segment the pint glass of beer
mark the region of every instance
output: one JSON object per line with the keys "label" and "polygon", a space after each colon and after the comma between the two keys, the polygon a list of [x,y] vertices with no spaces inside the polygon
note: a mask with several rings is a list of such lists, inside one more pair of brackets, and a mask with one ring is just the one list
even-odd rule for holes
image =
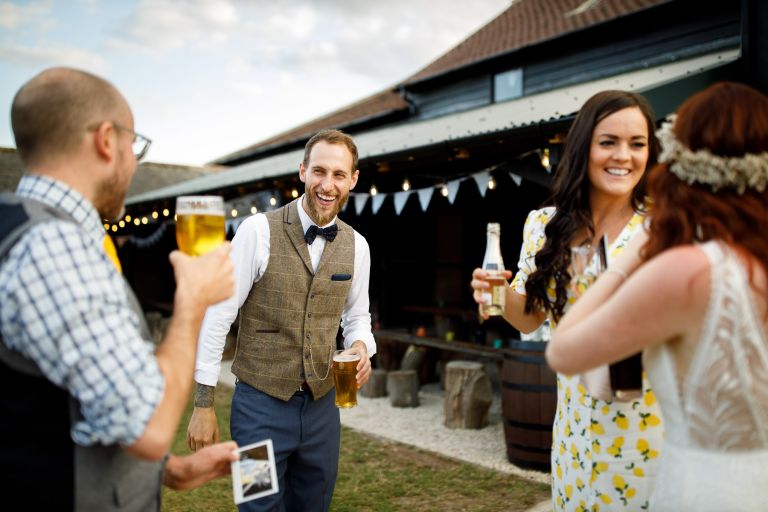
{"label": "pint glass of beer", "polygon": [[334,352],[333,361],[333,374],[336,393],[335,403],[337,407],[344,408],[350,408],[357,405],[357,384],[356,380],[357,366],[361,357],[357,354],[344,353],[341,349]]}
{"label": "pint glass of beer", "polygon": [[223,200],[222,196],[182,196],[177,198],[176,207],[176,236],[179,249],[186,254],[194,256],[200,256],[214,249],[225,240],[225,222]]}

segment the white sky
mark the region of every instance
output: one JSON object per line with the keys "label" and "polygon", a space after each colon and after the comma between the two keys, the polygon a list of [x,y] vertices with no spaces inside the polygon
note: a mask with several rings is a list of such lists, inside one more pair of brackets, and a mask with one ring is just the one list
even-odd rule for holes
{"label": "white sky", "polygon": [[136,130],[154,140],[147,159],[151,161],[199,165],[264,139],[384,89],[409,76],[466,38],[509,6],[510,0],[142,0],[0,1],[0,100],[4,118],[0,126],[0,146],[14,146],[9,116],[12,99],[19,87],[43,68],[59,65],[74,66],[103,76],[119,88],[133,108]]}

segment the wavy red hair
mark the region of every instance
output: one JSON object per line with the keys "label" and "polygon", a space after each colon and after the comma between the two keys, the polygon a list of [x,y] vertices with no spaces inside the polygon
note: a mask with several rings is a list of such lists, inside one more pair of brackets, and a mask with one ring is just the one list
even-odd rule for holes
{"label": "wavy red hair", "polygon": [[[644,250],[644,258],[649,259],[667,249],[679,245],[718,239],[747,251],[768,271],[768,189],[761,192],[748,188],[742,195],[730,188],[722,188],[715,192],[707,185],[686,183],[670,172],[668,163],[662,163],[652,168],[648,180],[648,190],[651,201],[651,223],[649,241]],[[768,97],[747,85],[721,81],[687,99],[678,110],[673,130],[676,137],[684,146],[694,151],[705,149],[718,156],[738,157],[748,153],[760,153],[768,151]]]}

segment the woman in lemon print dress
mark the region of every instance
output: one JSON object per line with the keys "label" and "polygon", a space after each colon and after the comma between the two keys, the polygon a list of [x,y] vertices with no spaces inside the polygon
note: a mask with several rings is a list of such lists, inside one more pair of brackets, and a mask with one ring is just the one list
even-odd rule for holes
{"label": "woman in lemon print dress", "polygon": [[[570,129],[552,187],[552,206],[531,212],[526,220],[518,272],[507,292],[504,318],[522,332],[532,332],[548,318],[555,324],[575,298],[570,270],[572,246],[595,245],[603,235],[607,236],[609,257],[615,257],[642,227],[644,206],[644,176],[646,169],[656,161],[658,146],[654,133],[654,117],[646,101],[637,94],[620,91],[603,91],[592,96],[579,111]],[[662,442],[662,431],[658,406],[645,379],[643,396],[629,402],[605,401],[590,396],[579,376],[558,375],[558,403],[553,427],[552,466],[552,497],[555,510],[580,511],[617,510],[643,510],[647,508]],[[472,284],[475,300],[481,304],[487,285],[485,271],[474,269]],[[597,273],[596,256],[583,272],[587,275]],[[600,381],[608,382],[605,367],[592,374]]]}
{"label": "woman in lemon print dress", "polygon": [[718,82],[688,98],[658,133],[663,147],[660,164],[649,171],[650,229],[636,238],[565,315],[547,348],[547,359],[554,368],[571,374],[642,351],[645,369],[656,391],[665,422],[665,445],[649,509],[654,512],[765,512],[768,506],[768,318],[768,96],[742,83]]}

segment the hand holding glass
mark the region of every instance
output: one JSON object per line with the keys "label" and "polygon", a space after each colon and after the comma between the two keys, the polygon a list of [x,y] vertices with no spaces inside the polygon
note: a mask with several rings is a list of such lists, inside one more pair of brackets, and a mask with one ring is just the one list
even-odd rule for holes
{"label": "hand holding glass", "polygon": [[333,375],[336,392],[336,396],[335,403],[337,407],[344,408],[350,408],[357,405],[357,383],[356,379],[357,371],[357,366],[360,361],[360,356],[355,353],[349,353],[342,350],[338,350],[334,352],[333,361]]}
{"label": "hand holding glass", "polygon": [[186,254],[193,256],[200,256],[218,247],[225,239],[225,222],[223,200],[222,196],[179,196],[176,203],[176,236],[179,249]]}

